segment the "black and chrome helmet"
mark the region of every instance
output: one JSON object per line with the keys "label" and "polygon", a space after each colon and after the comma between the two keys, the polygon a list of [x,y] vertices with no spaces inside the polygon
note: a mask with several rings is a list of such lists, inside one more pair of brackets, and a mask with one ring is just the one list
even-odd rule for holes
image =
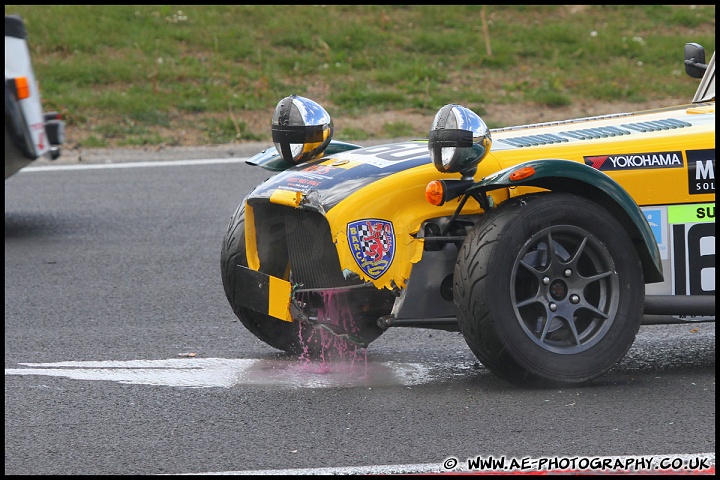
{"label": "black and chrome helmet", "polygon": [[449,104],[444,106],[437,112],[431,127],[428,140],[428,147],[431,158],[437,170],[443,173],[454,173],[459,172],[466,176],[473,176],[478,165],[490,150],[492,143],[490,131],[483,120],[475,113],[469,109],[456,104]]}
{"label": "black and chrome helmet", "polygon": [[330,142],[334,131],[332,119],[325,109],[314,101],[297,95],[292,95],[282,99],[277,105],[272,118],[272,136],[275,147],[285,160],[295,164],[299,164],[313,159],[320,156]]}

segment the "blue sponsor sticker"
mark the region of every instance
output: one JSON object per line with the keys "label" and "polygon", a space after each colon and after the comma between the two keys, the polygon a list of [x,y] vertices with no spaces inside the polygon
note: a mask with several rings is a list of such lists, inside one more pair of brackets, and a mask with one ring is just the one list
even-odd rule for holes
{"label": "blue sponsor sticker", "polygon": [[661,259],[668,259],[667,236],[667,215],[666,210],[663,206],[658,208],[641,208],[653,233],[661,255]]}
{"label": "blue sponsor sticker", "polygon": [[395,237],[392,222],[378,219],[363,219],[347,224],[347,235],[349,247],[356,262],[363,272],[374,280],[378,278],[386,272],[392,263],[395,251]]}

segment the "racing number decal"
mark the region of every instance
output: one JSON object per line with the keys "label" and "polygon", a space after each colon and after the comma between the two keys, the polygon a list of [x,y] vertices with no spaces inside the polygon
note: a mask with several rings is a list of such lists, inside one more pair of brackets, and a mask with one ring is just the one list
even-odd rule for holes
{"label": "racing number decal", "polygon": [[342,158],[352,160],[356,159],[361,160],[364,164],[373,166],[377,168],[390,169],[398,171],[405,167],[404,162],[410,162],[425,158],[429,159],[429,154],[427,144],[409,143],[402,143],[378,146],[343,152]]}
{"label": "racing number decal", "polygon": [[715,295],[715,207],[714,203],[674,206],[668,206],[668,221],[671,225],[673,252],[673,294],[678,295]]}
{"label": "racing number decal", "polygon": [[426,144],[418,145],[409,143],[403,144],[399,144],[383,145],[375,147],[369,147],[354,153],[366,155],[373,155],[376,157],[384,160],[396,162],[415,158],[421,155],[428,155],[428,148]]}

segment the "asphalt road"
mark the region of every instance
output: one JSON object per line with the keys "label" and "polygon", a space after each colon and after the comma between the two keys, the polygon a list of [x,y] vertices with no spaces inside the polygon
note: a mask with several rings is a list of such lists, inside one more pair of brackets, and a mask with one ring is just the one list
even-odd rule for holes
{"label": "asphalt road", "polygon": [[[50,167],[29,168],[5,181],[5,474],[118,474],[166,474],[301,469],[317,474],[321,468],[440,464],[451,456],[463,461],[480,456],[521,458],[692,455],[711,453],[715,460],[715,323],[644,327],[628,356],[607,375],[588,386],[563,389],[529,390],[509,385],[479,366],[459,334],[415,329],[391,329],[368,348],[367,355],[336,364],[312,363],[282,355],[253,337],[236,320],[224,295],[220,274],[220,248],[229,217],[247,192],[270,174],[241,162],[139,163],[159,159],[148,152],[130,153],[121,158],[69,158]],[[226,160],[244,152],[211,152]]]}

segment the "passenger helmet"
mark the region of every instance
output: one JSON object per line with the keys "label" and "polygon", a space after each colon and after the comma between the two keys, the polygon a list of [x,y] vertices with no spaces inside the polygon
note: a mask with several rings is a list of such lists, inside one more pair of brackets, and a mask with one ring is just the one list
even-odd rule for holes
{"label": "passenger helmet", "polygon": [[282,99],[277,105],[272,118],[272,136],[275,147],[285,160],[295,164],[299,164],[311,160],[320,156],[330,142],[334,131],[332,119],[323,107],[314,101],[297,95],[292,95]]}

